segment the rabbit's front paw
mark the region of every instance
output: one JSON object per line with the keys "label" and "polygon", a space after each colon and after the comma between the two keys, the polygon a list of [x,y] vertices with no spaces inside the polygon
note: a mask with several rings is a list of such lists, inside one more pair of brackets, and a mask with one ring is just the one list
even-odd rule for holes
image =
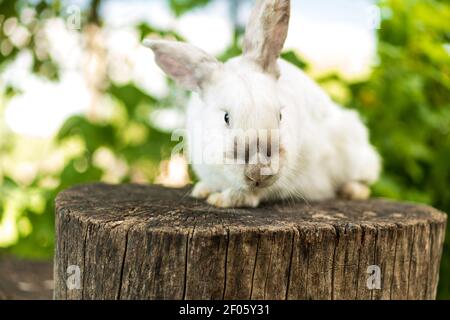
{"label": "rabbit's front paw", "polygon": [[191,193],[191,197],[198,199],[206,199],[213,191],[207,184],[201,181],[194,186],[194,187]]}
{"label": "rabbit's front paw", "polygon": [[366,184],[358,182],[351,182],[344,184],[338,192],[340,197],[344,199],[351,200],[367,200],[370,196],[371,192],[369,187]]}
{"label": "rabbit's front paw", "polygon": [[229,189],[219,193],[214,193],[209,196],[207,200],[208,203],[216,207],[223,208],[249,207],[255,208],[260,204],[260,199],[256,195],[250,194],[244,192],[232,190],[233,189]]}

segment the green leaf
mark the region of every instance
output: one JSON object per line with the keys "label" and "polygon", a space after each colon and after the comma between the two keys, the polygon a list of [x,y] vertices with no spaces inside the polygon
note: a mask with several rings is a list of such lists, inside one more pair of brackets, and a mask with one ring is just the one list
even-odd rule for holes
{"label": "green leaf", "polygon": [[140,33],[140,39],[141,41],[145,38],[150,35],[157,35],[160,37],[171,37],[179,41],[184,41],[185,39],[175,31],[156,28],[144,22],[145,23],[140,23],[137,27]]}
{"label": "green leaf", "polygon": [[305,61],[300,58],[295,52],[295,51],[290,50],[292,51],[288,51],[281,54],[281,58],[291,63],[301,69],[306,69],[307,65]]}
{"label": "green leaf", "polygon": [[211,1],[209,0],[169,0],[170,7],[177,17],[195,8],[201,7],[206,5]]}
{"label": "green leaf", "polygon": [[85,143],[88,152],[92,153],[100,147],[103,146],[114,146],[116,142],[116,134],[114,129],[111,125],[103,124],[95,124],[89,121],[84,116],[72,116],[65,122],[59,131],[57,137],[57,141],[61,142],[65,139],[75,136],[80,136]]}
{"label": "green leaf", "polygon": [[121,102],[125,107],[129,116],[134,117],[139,105],[143,104],[151,106],[157,103],[157,99],[152,96],[147,94],[132,84],[128,84],[123,86],[117,86],[112,84],[109,89],[109,93]]}

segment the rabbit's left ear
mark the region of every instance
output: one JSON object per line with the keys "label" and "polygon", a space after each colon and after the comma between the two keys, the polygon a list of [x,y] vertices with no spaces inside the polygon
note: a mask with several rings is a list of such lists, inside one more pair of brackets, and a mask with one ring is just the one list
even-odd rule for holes
{"label": "rabbit's left ear", "polygon": [[290,15],[290,0],[257,0],[256,4],[251,14],[250,20],[247,26],[243,45],[244,55],[255,61],[263,70],[277,77],[280,75],[277,66],[277,61],[280,55],[287,37]]}
{"label": "rabbit's left ear", "polygon": [[199,92],[204,88],[211,79],[215,71],[221,67],[221,63],[212,56],[200,49],[196,47],[186,43],[174,41],[145,39],[143,44],[152,49],[155,55],[155,61],[166,74],[177,82],[186,89]]}

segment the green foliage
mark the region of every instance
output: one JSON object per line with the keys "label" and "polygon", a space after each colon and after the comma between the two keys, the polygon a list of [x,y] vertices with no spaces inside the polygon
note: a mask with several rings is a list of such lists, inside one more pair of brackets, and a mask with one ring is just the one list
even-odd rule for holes
{"label": "green foliage", "polygon": [[159,36],[160,37],[169,37],[175,39],[179,41],[183,41],[185,39],[178,34],[177,33],[170,30],[165,30],[153,27],[147,23],[143,22],[143,23],[138,24],[137,29],[139,30],[140,34],[140,40],[143,40],[146,36],[150,34]]}
{"label": "green foliage", "polygon": [[73,116],[66,121],[60,130],[57,136],[57,141],[63,141],[68,138],[77,135],[85,142],[86,152],[92,153],[100,146],[113,147],[116,140],[114,129],[111,125],[96,124],[91,122],[83,116]]}
{"label": "green foliage", "polygon": [[[0,41],[1,46],[0,55],[0,71],[19,54],[21,50],[27,49],[31,49],[33,60],[32,68],[35,73],[52,80],[59,80],[58,67],[51,58],[45,47],[39,46],[39,31],[45,21],[53,17],[57,16],[59,12],[59,8],[55,4],[59,1],[55,1],[53,5],[48,1],[43,0],[37,1],[11,1],[1,0],[0,5]],[[9,33],[11,28],[6,28],[5,25],[12,26],[17,25],[19,22],[30,36],[22,43],[13,43]],[[22,14],[25,7],[33,7],[35,14],[34,18],[24,19]]]}
{"label": "green foliage", "polygon": [[196,8],[204,6],[210,2],[210,0],[169,0],[170,6],[171,8],[177,16],[179,16],[195,8]]}
{"label": "green foliage", "polygon": [[282,53],[281,58],[291,63],[301,69],[306,69],[307,65],[305,61],[304,61],[293,51],[289,51]]}

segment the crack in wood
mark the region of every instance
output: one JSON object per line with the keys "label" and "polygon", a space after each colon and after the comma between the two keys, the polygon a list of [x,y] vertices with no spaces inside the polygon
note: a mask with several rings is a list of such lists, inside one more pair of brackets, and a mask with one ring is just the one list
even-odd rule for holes
{"label": "crack in wood", "polygon": [[186,300],[187,283],[188,275],[189,254],[189,244],[193,237],[195,230],[195,223],[191,231],[187,233],[186,239],[185,258],[184,274],[183,287],[182,300]]}
{"label": "crack in wood", "polygon": [[271,238],[272,246],[271,245],[270,252],[266,272],[264,286],[264,290],[263,299],[266,299],[266,292],[267,282],[269,277],[269,273],[272,266],[272,258],[273,246],[275,239],[275,238],[274,234],[271,234]]}
{"label": "crack in wood", "polygon": [[365,235],[365,229],[362,225],[360,226],[361,230],[360,244],[358,250],[358,261],[357,268],[356,281],[355,300],[358,300],[359,287],[360,273],[361,254],[361,253],[363,246]]}
{"label": "crack in wood", "polygon": [[253,269],[251,281],[250,295],[249,299],[252,300],[253,291],[254,283],[254,279],[256,268],[258,256],[259,246],[260,239],[260,235],[258,235],[257,244],[255,252],[255,256]]}
{"label": "crack in wood", "polygon": [[292,240],[290,257],[289,262],[288,272],[287,285],[286,289],[285,300],[288,300],[289,293],[289,289],[291,277],[291,273],[293,257],[295,240],[295,229],[293,229],[292,234]]}
{"label": "crack in wood", "polygon": [[409,299],[409,291],[410,285],[411,279],[410,281],[412,263],[413,257],[413,253],[415,237],[416,230],[415,226],[413,226],[411,227],[412,231],[412,237],[413,239],[411,243],[410,244],[411,248],[410,249],[409,256],[408,275],[406,295],[407,299]]}
{"label": "crack in wood", "polygon": [[[85,297],[84,293],[86,284],[86,262],[87,244],[87,240],[89,232],[89,224],[87,220],[86,222],[87,226],[86,227],[85,236],[84,234],[83,251],[83,268],[81,272],[82,274],[82,278],[81,299],[84,299]],[[81,227],[83,225],[81,219],[79,222]]]}
{"label": "crack in wood", "polygon": [[123,282],[124,266],[125,268],[126,257],[128,246],[128,235],[131,228],[131,227],[125,230],[125,236],[124,251],[122,259],[122,263],[121,268],[119,280],[119,286],[117,296],[117,300],[120,300],[122,287],[123,285],[122,280]]}
{"label": "crack in wood", "polygon": [[[375,237],[373,255],[373,263],[374,265],[378,265],[377,259],[377,255],[379,246],[379,228],[380,227],[376,226],[375,231]],[[370,292],[370,298],[371,300],[375,300],[375,295],[374,297],[375,291],[372,289]]]}
{"label": "crack in wood", "polygon": [[227,282],[227,269],[228,257],[228,253],[230,241],[230,231],[227,227],[226,231],[227,235],[226,247],[225,254],[224,273],[224,282],[223,289],[222,300],[226,299],[225,298]]}
{"label": "crack in wood", "polygon": [[397,259],[398,241],[398,235],[399,229],[396,229],[395,231],[396,237],[394,253],[394,259],[392,269],[393,267],[390,289],[390,300],[392,300],[393,288],[395,280],[395,273],[396,267],[395,269]]}
{"label": "crack in wood", "polygon": [[335,268],[336,260],[336,254],[337,248],[339,244],[340,238],[340,234],[339,227],[336,225],[332,225],[335,230],[335,244],[333,254],[332,266],[333,266],[332,276],[331,283],[331,300],[335,300],[334,294],[335,292],[335,278],[336,266]]}

